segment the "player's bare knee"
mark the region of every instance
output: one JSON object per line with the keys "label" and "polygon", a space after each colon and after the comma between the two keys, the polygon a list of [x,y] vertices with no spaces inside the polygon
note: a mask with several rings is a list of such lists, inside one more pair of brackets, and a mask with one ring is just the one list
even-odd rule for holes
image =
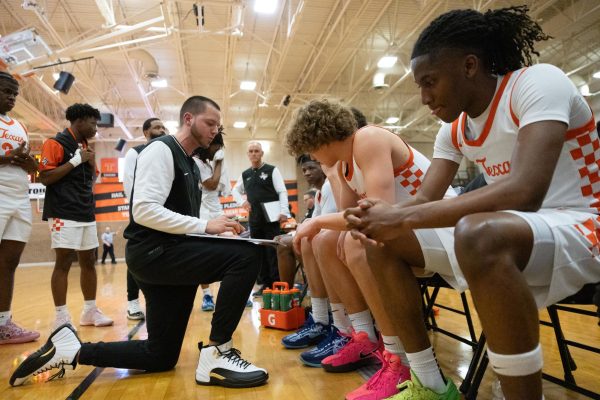
{"label": "player's bare knee", "polygon": [[503,254],[504,243],[497,239],[503,234],[501,224],[495,221],[478,214],[473,214],[461,218],[457,224],[454,231],[456,256],[463,272],[468,280],[477,278],[482,269],[488,270],[498,263],[494,261]]}
{"label": "player's bare knee", "polygon": [[338,232],[323,230],[314,237],[312,241],[312,245],[314,249],[318,249],[318,251],[322,253],[328,250],[331,250],[335,252],[336,248],[337,238],[339,234]]}

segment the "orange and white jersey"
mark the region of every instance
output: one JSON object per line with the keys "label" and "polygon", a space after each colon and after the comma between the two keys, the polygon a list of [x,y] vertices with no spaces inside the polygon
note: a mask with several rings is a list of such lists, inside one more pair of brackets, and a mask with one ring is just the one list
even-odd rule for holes
{"label": "orange and white jersey", "polygon": [[[27,131],[23,125],[18,121],[5,115],[0,115],[0,154],[6,155],[12,150],[18,148],[22,142],[28,143],[28,136]],[[8,164],[2,164],[0,167],[0,191],[10,195],[17,194],[24,196],[28,195],[29,182],[27,172],[19,167]]]}
{"label": "orange and white jersey", "polygon": [[[398,167],[393,171],[395,186],[395,202],[397,203],[401,201],[410,199],[416,194],[430,165],[430,160],[418,151],[407,144],[409,154],[409,158],[404,164]],[[340,163],[345,180],[349,187],[361,198],[366,198],[367,196],[363,174],[353,155],[353,163],[350,165],[343,161]],[[444,197],[453,197],[456,195],[453,189],[449,188]],[[355,134],[360,133],[359,129]]]}
{"label": "orange and white jersey", "polygon": [[433,157],[447,159],[460,163],[463,156],[477,164],[482,171],[488,184],[509,175],[511,170],[510,162],[520,128],[532,123],[549,120],[564,122],[569,126],[561,152],[548,192],[541,208],[566,208],[598,214],[600,207],[600,142],[591,110],[576,88],[561,70],[549,64],[538,64],[499,77],[495,96],[486,111],[476,118],[470,118],[464,113],[451,124],[443,124],[436,139]]}

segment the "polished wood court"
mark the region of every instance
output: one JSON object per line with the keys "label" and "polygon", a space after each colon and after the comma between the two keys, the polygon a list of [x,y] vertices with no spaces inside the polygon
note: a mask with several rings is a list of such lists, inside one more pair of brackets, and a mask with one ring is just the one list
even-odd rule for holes
{"label": "polished wood court", "polygon": [[[261,387],[249,389],[230,389],[200,386],[195,383],[194,374],[198,359],[197,342],[208,338],[212,313],[200,312],[201,295],[198,296],[177,368],[169,372],[149,374],[136,371],[105,369],[80,398],[97,400],[130,399],[158,400],[173,399],[344,399],[344,394],[362,384],[365,380],[357,373],[334,374],[303,366],[297,358],[301,350],[284,350],[279,342],[286,332],[261,328],[259,320],[259,303],[246,310],[234,337],[234,345],[242,351],[242,356],[267,369],[271,375],[268,384]],[[12,310],[15,321],[28,328],[39,330],[43,336],[35,343],[0,346],[0,400],[29,399],[65,399],[95,368],[81,365],[74,371],[68,371],[64,378],[47,383],[35,382],[14,389],[9,386],[8,379],[19,358],[35,350],[46,341],[55,314],[50,289],[51,267],[29,267],[18,269]],[[106,328],[78,327],[77,322],[83,303],[79,286],[79,268],[73,267],[69,279],[68,305],[82,341],[108,341],[124,339],[136,323],[126,319],[126,281],[124,263],[116,265],[98,265],[98,304],[103,311],[115,320],[115,326]],[[442,368],[458,385],[466,373],[472,352],[469,347],[440,334],[431,335]],[[600,329],[595,318],[563,314],[561,315],[566,337],[600,347]],[[600,393],[600,356],[577,349],[571,349],[578,366],[575,376],[579,384]],[[560,360],[551,328],[542,327],[542,343],[544,351],[545,371],[561,376]],[[462,317],[441,309],[438,319],[440,326],[467,336],[466,325]],[[544,381],[545,399],[585,399],[585,397]],[[488,369],[479,393],[479,399],[491,399],[492,372]],[[459,307],[459,298],[455,292],[443,289],[438,301]],[[144,325],[134,338],[143,338],[147,335]]]}

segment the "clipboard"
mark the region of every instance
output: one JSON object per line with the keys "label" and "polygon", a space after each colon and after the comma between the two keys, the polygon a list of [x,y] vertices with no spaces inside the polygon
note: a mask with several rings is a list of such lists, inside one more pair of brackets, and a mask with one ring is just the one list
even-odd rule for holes
{"label": "clipboard", "polygon": [[186,236],[195,237],[205,239],[222,240],[226,240],[243,241],[259,245],[278,246],[280,243],[274,240],[265,239],[249,238],[251,237],[245,238],[238,236],[224,236],[205,234],[186,234]]}
{"label": "clipboard", "polygon": [[278,222],[281,212],[280,202],[278,200],[276,201],[260,203],[264,214],[268,222]]}

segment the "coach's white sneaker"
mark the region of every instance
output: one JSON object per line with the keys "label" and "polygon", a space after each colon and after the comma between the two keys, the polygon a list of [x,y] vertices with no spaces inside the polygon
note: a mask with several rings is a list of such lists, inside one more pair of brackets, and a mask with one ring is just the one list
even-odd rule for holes
{"label": "coach's white sneaker", "polygon": [[82,312],[80,320],[80,325],[85,326],[90,326],[92,325],[98,327],[109,326],[113,325],[113,320],[108,317],[104,314],[96,307],[90,309],[86,312]]}
{"label": "coach's white sneaker", "polygon": [[71,325],[67,324],[60,327],[51,334],[45,345],[35,352],[29,355],[17,368],[11,376],[9,382],[13,386],[22,385],[28,378],[56,368],[61,368],[58,372],[47,379],[51,380],[58,377],[61,378],[65,372],[65,368],[74,369],[77,364],[76,357],[81,347],[81,343]]}
{"label": "coach's white sneaker", "polygon": [[266,370],[255,366],[249,362],[240,357],[240,351],[232,347],[232,340],[218,346],[209,345],[204,347],[199,342],[200,357],[195,377],[198,384],[203,385],[216,385],[235,388],[243,388],[256,386],[264,384],[268,379],[268,374]]}

